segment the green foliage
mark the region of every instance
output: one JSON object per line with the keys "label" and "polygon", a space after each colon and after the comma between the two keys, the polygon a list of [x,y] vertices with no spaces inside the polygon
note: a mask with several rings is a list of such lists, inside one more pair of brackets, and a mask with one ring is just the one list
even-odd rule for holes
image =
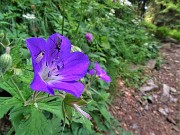
{"label": "green foliage", "polygon": [[[17,135],[28,135],[26,134],[31,135],[41,135],[48,134],[46,135],[50,134],[48,128],[47,121],[45,117],[37,108],[32,107],[30,108],[22,108],[27,110],[21,110],[20,109],[21,113],[23,111],[25,114],[27,111],[31,111],[27,114],[29,115],[28,118],[26,118],[22,119],[18,126],[16,124],[15,126],[15,130]],[[19,112],[15,110],[14,110],[13,114],[11,116],[12,121],[15,121],[16,117],[19,117]]]}
{"label": "green foliage", "polygon": [[0,104],[1,108],[0,113],[0,118],[3,118],[4,114],[5,114],[12,108],[16,105],[20,103],[21,103],[18,99],[9,97],[0,97]]}
{"label": "green foliage", "polygon": [[148,30],[155,33],[158,38],[172,37],[177,40],[179,40],[179,31],[180,25],[179,21],[180,13],[180,4],[178,1],[166,0],[158,0],[156,1],[150,1],[148,4],[148,8],[145,14],[145,21],[148,21],[148,17],[149,18],[153,21],[146,23],[145,22],[145,26],[149,29]]}
{"label": "green foliage", "polygon": [[160,38],[171,37],[179,41],[180,39],[180,31],[176,29],[171,29],[167,26],[164,26],[158,27],[153,24],[147,23],[142,24],[147,28],[150,32],[155,33],[156,37]]}
{"label": "green foliage", "polygon": [[[3,44],[7,45],[11,47],[12,65],[9,70],[0,77],[0,89],[4,92],[9,93],[8,97],[0,97],[0,111],[0,119],[6,114],[9,114],[12,125],[17,135],[29,134],[40,135],[72,134],[84,134],[88,135],[97,134],[115,134],[115,131],[119,131],[120,134],[130,134],[130,132],[123,131],[120,125],[108,111],[109,99],[110,94],[105,90],[108,90],[110,85],[100,80],[97,81],[94,77],[87,76],[82,80],[86,86],[82,98],[77,99],[70,95],[57,92],[55,96],[48,95],[44,93],[34,92],[28,87],[33,78],[33,74],[30,55],[23,40],[32,36],[44,37],[45,38],[54,32],[58,32],[68,37],[77,50],[78,47],[87,54],[91,61],[96,61],[100,62],[103,68],[108,71],[113,81],[111,87],[115,88],[115,81],[117,76],[123,77],[129,86],[133,84],[137,87],[146,79],[142,74],[142,70],[132,71],[128,69],[129,64],[144,64],[147,59],[156,57],[158,49],[155,42],[152,42],[153,38],[149,33],[147,33],[145,28],[140,25],[140,21],[134,13],[134,9],[129,7],[114,3],[110,0],[101,1],[91,0],[84,1],[82,0],[73,0],[50,1],[46,0],[42,1],[26,0],[22,1],[16,0],[12,1],[1,1],[0,4],[1,11],[0,16],[0,27],[2,28],[0,34],[0,42],[2,42],[0,49],[0,54],[4,53],[4,48]],[[75,110],[73,104],[77,104],[93,118],[89,120],[80,113]],[[83,35],[88,32],[92,33],[94,37],[91,43],[87,42]],[[35,14],[35,19],[22,17],[28,13]],[[174,30],[172,34],[177,34]],[[6,42],[2,41],[6,38]],[[7,36],[4,38],[4,33]]]}

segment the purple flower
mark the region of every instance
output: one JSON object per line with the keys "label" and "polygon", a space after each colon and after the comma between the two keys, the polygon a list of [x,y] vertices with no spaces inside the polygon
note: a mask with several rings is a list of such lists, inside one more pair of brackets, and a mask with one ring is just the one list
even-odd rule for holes
{"label": "purple flower", "polygon": [[33,38],[26,39],[26,43],[31,55],[32,59],[32,63],[34,71],[34,78],[30,86],[33,90],[38,91],[43,91],[50,94],[54,94],[54,90],[52,89],[60,90],[64,91],[73,95],[76,97],[80,97],[82,94],[84,87],[82,83],[78,81],[86,75],[89,63],[89,61],[88,57],[84,54],[80,52],[72,52],[71,54],[71,43],[68,38],[65,37],[57,33],[56,33],[52,35],[46,41],[42,38],[37,38],[33,37]]}
{"label": "purple flower", "polygon": [[90,33],[86,33],[85,37],[88,42],[91,42],[93,39],[93,35]]}
{"label": "purple flower", "polygon": [[104,70],[100,67],[99,63],[95,62],[95,69],[91,69],[88,73],[91,75],[95,75],[94,74],[96,71],[96,76],[100,78],[100,79],[105,81],[106,82],[111,82],[111,79]]}

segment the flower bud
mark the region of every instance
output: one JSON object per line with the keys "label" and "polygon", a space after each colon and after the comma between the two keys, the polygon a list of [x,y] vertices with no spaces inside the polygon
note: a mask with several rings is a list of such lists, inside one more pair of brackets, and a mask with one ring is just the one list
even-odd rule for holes
{"label": "flower bud", "polygon": [[5,32],[3,38],[1,42],[4,46],[9,46],[10,44],[10,42],[7,38]]}
{"label": "flower bud", "polygon": [[90,33],[86,33],[85,37],[88,42],[91,42],[93,39],[93,35]]}
{"label": "flower bud", "polygon": [[32,11],[33,10],[37,9],[36,8],[36,7],[33,3],[31,6]]}
{"label": "flower bud", "polygon": [[6,53],[1,55],[0,58],[0,72],[6,72],[12,64],[12,58],[10,54],[10,47],[7,47],[6,49]]}

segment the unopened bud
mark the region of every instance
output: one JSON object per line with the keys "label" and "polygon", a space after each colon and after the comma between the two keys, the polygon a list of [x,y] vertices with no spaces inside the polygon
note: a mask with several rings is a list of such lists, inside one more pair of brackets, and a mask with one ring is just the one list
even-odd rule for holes
{"label": "unopened bud", "polygon": [[32,6],[31,4],[31,9],[35,10],[36,8],[37,7],[33,4]]}
{"label": "unopened bud", "polygon": [[12,64],[12,58],[10,54],[8,53],[4,53],[6,54],[2,54],[0,57],[0,71],[4,73],[5,72],[7,71]]}
{"label": "unopened bud", "polygon": [[86,33],[85,37],[88,42],[91,42],[93,39],[93,35],[90,33]]}
{"label": "unopened bud", "polygon": [[5,32],[3,38],[1,42],[4,46],[9,46],[10,44],[10,42],[7,38]]}

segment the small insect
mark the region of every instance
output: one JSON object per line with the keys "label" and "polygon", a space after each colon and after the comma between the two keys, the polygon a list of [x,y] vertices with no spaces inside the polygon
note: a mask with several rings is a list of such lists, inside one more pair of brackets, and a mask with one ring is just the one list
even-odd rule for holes
{"label": "small insect", "polygon": [[57,37],[56,48],[58,50],[58,54],[60,52],[61,48],[62,39],[61,39]]}
{"label": "small insect", "polygon": [[57,56],[58,54],[61,50],[61,47],[62,39],[60,39],[57,35],[56,40],[56,42],[53,41],[55,40],[50,39],[55,43],[55,49],[52,53],[52,54],[56,52],[57,51],[58,51]]}
{"label": "small insect", "polygon": [[41,51],[37,56],[35,60],[36,60],[36,63],[39,63],[42,59],[45,54],[45,50],[43,51]]}

